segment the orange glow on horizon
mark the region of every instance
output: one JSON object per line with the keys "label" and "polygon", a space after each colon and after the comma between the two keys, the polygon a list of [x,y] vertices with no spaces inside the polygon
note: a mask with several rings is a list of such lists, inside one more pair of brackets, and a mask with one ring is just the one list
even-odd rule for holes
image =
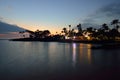
{"label": "orange glow on horizon", "polygon": [[22,28],[27,29],[32,31],[36,31],[38,29],[43,31],[44,30],[48,30],[52,33],[50,34],[57,34],[55,33],[60,34],[62,30],[62,28],[59,28],[55,27],[51,28],[48,26],[44,27],[34,26],[22,24],[18,24],[18,26],[20,26]]}

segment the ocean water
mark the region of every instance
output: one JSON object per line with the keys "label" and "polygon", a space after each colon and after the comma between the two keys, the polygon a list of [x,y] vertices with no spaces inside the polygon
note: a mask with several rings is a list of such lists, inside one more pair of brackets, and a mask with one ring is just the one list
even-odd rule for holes
{"label": "ocean water", "polygon": [[120,79],[120,49],[112,49],[108,50],[102,49],[91,49],[89,48],[93,45],[92,44],[74,43],[68,43],[48,42],[33,42],[35,41],[29,42],[10,41],[6,40],[0,40],[0,80],[109,80],[111,79],[115,80],[115,78],[118,79]]}

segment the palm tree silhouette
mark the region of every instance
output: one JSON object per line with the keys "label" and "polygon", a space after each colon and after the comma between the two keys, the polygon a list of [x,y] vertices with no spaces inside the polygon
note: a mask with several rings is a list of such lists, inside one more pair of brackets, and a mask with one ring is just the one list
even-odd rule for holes
{"label": "palm tree silhouette", "polygon": [[69,25],[69,33],[71,30],[71,25]]}
{"label": "palm tree silhouette", "polygon": [[62,29],[65,34],[66,36],[68,32],[67,33],[67,28],[64,28]]}
{"label": "palm tree silhouette", "polygon": [[81,24],[79,24],[78,26],[77,24],[78,32],[79,33],[83,32],[82,31]]}
{"label": "palm tree silhouette", "polygon": [[109,32],[110,30],[110,29],[106,23],[105,22],[102,26],[103,33],[104,32]]}
{"label": "palm tree silhouette", "polygon": [[119,26],[118,24],[120,23],[119,20],[120,19],[114,19],[111,23],[111,25],[114,25],[114,28],[118,30]]}

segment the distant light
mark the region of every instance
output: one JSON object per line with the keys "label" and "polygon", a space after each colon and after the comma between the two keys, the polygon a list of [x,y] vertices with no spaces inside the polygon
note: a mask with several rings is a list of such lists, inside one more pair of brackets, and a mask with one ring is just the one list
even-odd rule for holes
{"label": "distant light", "polygon": [[77,37],[74,36],[73,38],[75,39]]}
{"label": "distant light", "polygon": [[88,37],[89,37],[89,33],[88,33],[83,36]]}
{"label": "distant light", "polygon": [[87,39],[90,40],[91,39],[88,35]]}

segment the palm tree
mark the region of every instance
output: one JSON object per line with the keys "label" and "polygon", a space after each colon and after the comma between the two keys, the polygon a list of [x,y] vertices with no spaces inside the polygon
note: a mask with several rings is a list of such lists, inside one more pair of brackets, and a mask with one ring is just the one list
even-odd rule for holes
{"label": "palm tree", "polygon": [[35,38],[39,38],[43,36],[41,36],[42,33],[43,32],[37,29],[34,34],[35,34]]}
{"label": "palm tree", "polygon": [[69,25],[69,33],[71,30],[71,25]]}
{"label": "palm tree", "polygon": [[105,32],[109,32],[109,28],[107,24],[105,22],[102,26],[102,28],[104,31]]}
{"label": "palm tree", "polygon": [[114,19],[111,23],[111,25],[117,25],[119,23],[119,19]]}
{"label": "palm tree", "polygon": [[113,38],[117,37],[120,37],[119,27],[120,29],[119,22],[120,24],[119,19],[114,19],[111,23],[111,25],[114,25],[114,27],[111,32],[111,33],[115,33],[113,34],[115,35],[111,34],[115,37]]}
{"label": "palm tree", "polygon": [[118,24],[120,23],[119,20],[120,19],[114,19],[111,23],[111,25],[114,25],[114,28],[118,30],[119,26]]}
{"label": "palm tree", "polygon": [[109,30],[109,28],[107,24],[105,22],[102,26],[103,29],[105,30]]}
{"label": "palm tree", "polygon": [[92,33],[93,31],[93,27],[89,27],[88,29],[87,27],[87,32],[88,32]]}
{"label": "palm tree", "polygon": [[116,37],[120,37],[120,35],[118,31],[116,31],[118,30],[114,28],[110,31],[110,35],[114,41],[116,38]]}
{"label": "palm tree", "polygon": [[49,30],[44,30],[42,33],[43,36],[46,37],[50,35],[51,34]]}
{"label": "palm tree", "polygon": [[78,32],[79,33],[83,32],[82,31],[81,24],[79,24],[78,26],[77,24]]}
{"label": "palm tree", "polygon": [[69,33],[69,37],[73,37],[75,33],[73,28]]}
{"label": "palm tree", "polygon": [[68,34],[67,29],[68,28],[64,28],[62,29],[66,36]]}
{"label": "palm tree", "polygon": [[29,37],[32,38],[36,37],[35,36],[35,32],[30,30],[26,30],[24,31],[29,33]]}

